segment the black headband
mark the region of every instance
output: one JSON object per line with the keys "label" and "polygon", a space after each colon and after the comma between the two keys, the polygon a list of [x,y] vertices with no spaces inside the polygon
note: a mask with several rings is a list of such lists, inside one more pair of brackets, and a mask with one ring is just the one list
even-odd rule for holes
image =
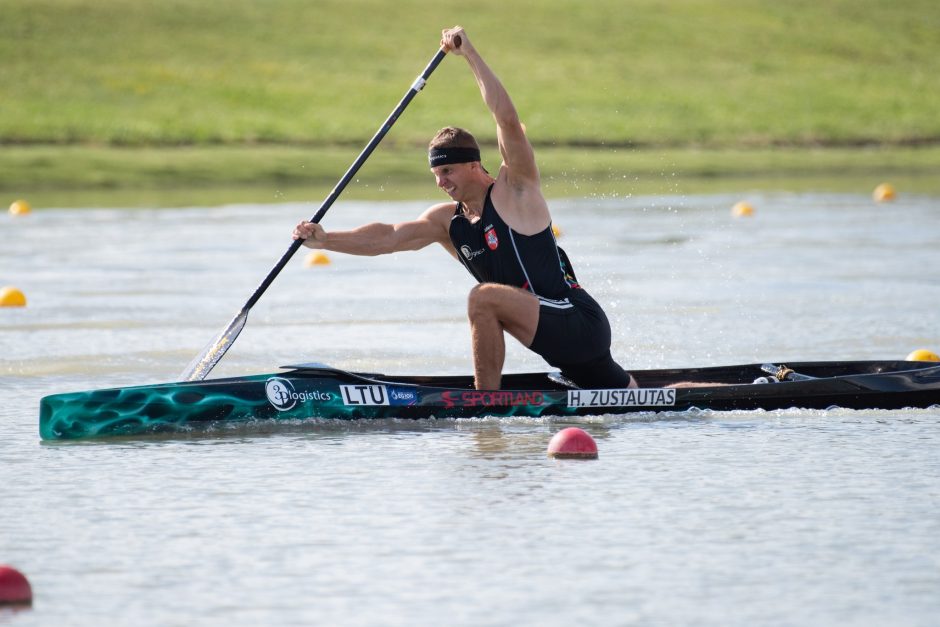
{"label": "black headband", "polygon": [[431,148],[429,151],[429,163],[431,168],[443,165],[460,163],[477,162],[481,160],[480,152],[477,148],[461,147],[452,147],[448,148]]}

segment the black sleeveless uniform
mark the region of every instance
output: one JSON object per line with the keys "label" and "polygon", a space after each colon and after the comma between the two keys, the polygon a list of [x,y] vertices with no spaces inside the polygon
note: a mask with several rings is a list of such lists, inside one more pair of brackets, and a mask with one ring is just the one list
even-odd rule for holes
{"label": "black sleeveless uniform", "polygon": [[611,331],[608,319],[599,305],[578,283],[567,255],[557,245],[550,225],[542,232],[529,236],[514,232],[500,217],[491,200],[492,184],[487,192],[481,219],[473,223],[465,216],[459,202],[449,227],[449,235],[461,262],[478,281],[509,285],[528,290],[538,298],[540,307],[538,327],[530,349],[561,370],[563,375],[582,387],[619,388],[629,386],[631,376],[614,362],[610,353]]}

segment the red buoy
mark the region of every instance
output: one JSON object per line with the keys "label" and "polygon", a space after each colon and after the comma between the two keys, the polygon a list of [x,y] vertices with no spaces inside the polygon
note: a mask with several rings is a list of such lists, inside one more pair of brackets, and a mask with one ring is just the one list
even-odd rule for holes
{"label": "red buoy", "polygon": [[596,459],[598,455],[597,445],[594,440],[587,432],[575,427],[569,427],[560,431],[553,436],[548,446],[548,456],[558,459]]}
{"label": "red buoy", "polygon": [[29,604],[32,600],[32,592],[30,584],[24,575],[17,570],[9,566],[0,564],[0,605],[13,604]]}

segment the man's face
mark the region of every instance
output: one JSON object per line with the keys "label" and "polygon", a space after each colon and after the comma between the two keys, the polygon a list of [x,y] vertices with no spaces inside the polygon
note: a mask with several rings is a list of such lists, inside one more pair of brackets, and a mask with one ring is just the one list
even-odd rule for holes
{"label": "man's face", "polygon": [[448,164],[431,168],[431,172],[435,177],[437,186],[447,193],[454,200],[460,200],[466,190],[467,184],[470,180],[472,176],[473,163],[459,163],[457,164]]}

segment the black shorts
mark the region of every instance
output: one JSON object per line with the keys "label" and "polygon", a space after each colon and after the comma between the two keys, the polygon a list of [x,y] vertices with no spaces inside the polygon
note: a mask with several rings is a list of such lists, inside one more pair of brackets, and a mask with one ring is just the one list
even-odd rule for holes
{"label": "black shorts", "polygon": [[529,348],[541,356],[550,364],[560,369],[565,376],[581,387],[627,387],[630,382],[630,375],[614,362],[610,354],[611,330],[607,317],[597,302],[584,289],[571,289],[564,300],[554,300],[540,298],[539,320],[534,339]]}

